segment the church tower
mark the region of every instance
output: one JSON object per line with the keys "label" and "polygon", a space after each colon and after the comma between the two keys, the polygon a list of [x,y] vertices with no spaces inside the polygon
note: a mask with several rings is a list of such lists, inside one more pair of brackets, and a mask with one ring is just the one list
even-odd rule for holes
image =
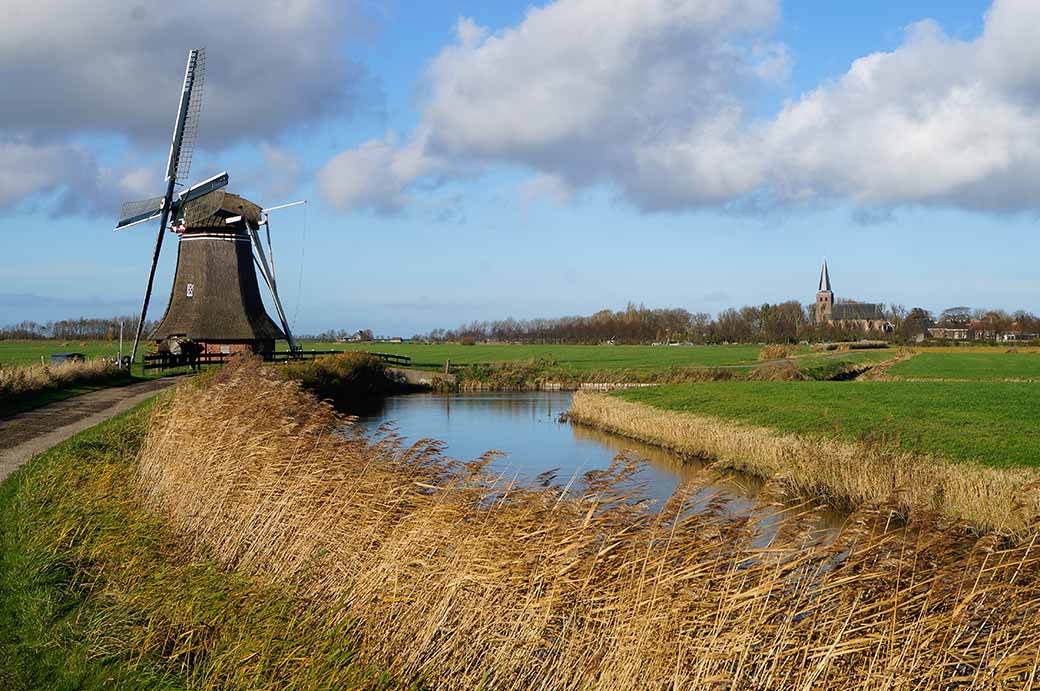
{"label": "church tower", "polygon": [[832,291],[827,267],[826,260],[824,259],[821,272],[818,290],[816,295],[815,312],[816,323],[821,324],[826,323],[831,319],[834,302],[834,296]]}

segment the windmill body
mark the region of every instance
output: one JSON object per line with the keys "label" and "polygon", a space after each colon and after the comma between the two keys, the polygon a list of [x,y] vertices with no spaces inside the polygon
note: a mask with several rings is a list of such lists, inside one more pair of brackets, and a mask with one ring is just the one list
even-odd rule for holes
{"label": "windmill body", "polygon": [[186,341],[193,343],[199,352],[226,353],[249,351],[267,355],[273,352],[276,340],[285,340],[287,336],[265,311],[255,268],[253,240],[249,231],[261,223],[261,210],[259,206],[239,196],[217,190],[184,205],[185,225],[176,227],[179,234],[177,265],[168,308],[151,337],[166,351]]}

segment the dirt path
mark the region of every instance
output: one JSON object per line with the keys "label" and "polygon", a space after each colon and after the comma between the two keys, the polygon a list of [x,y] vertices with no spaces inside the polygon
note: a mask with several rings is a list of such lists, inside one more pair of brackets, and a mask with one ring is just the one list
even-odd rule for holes
{"label": "dirt path", "polygon": [[0,482],[35,455],[40,453],[76,434],[130,409],[179,381],[181,377],[167,377],[118,387],[108,388],[53,403],[43,407],[0,420]]}

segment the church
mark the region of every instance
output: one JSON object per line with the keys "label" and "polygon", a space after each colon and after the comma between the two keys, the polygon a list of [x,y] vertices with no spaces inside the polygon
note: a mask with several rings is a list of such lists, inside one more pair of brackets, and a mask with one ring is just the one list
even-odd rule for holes
{"label": "church", "polygon": [[892,326],[886,319],[881,305],[876,303],[846,302],[835,303],[834,294],[832,290],[826,261],[824,258],[815,305],[815,319],[817,324],[826,324],[833,327],[850,330],[888,332],[892,330]]}

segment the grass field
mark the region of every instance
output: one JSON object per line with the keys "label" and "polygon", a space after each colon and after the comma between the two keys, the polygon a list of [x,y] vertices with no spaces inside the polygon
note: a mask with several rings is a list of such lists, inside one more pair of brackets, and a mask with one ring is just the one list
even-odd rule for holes
{"label": "grass field", "polygon": [[994,380],[1017,379],[1040,380],[1040,352],[988,352],[982,351],[962,352],[949,349],[944,352],[940,351],[923,352],[906,361],[893,366],[889,371],[890,375],[899,377],[929,379],[949,379]]}
{"label": "grass field", "polygon": [[624,399],[663,408],[732,420],[785,432],[804,433],[847,440],[876,440],[895,444],[906,450],[966,461],[980,461],[993,467],[1040,466],[1040,387],[1030,383],[963,382],[736,382],[664,386],[624,391],[615,394]]}
{"label": "grass field", "polygon": [[757,345],[707,346],[613,346],[480,344],[469,346],[457,344],[383,344],[305,343],[305,349],[359,350],[411,356],[413,368],[442,369],[446,360],[453,365],[462,365],[540,360],[553,361],[558,367],[576,372],[602,370],[662,371],[675,367],[713,367],[756,363],[760,347]]}
{"label": "grass field", "polygon": [[[89,358],[104,356],[115,357],[118,353],[118,341],[70,341],[48,340],[0,340],[0,366],[11,365],[38,364],[43,357],[46,364],[50,363],[50,355],[55,353],[72,352],[82,353]],[[129,355],[133,339],[124,342],[124,355]]]}

